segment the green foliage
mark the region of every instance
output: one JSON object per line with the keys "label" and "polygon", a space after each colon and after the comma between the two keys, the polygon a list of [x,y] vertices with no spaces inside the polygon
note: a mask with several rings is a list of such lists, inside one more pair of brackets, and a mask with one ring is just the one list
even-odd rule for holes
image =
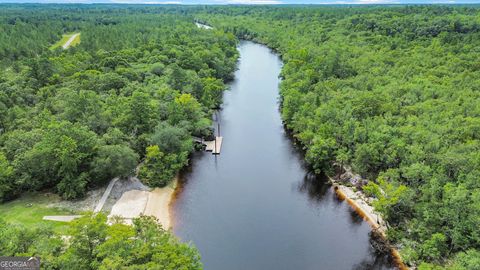
{"label": "green foliage", "polygon": [[[147,182],[157,186],[165,185],[187,162],[188,156],[193,149],[191,136],[205,136],[211,133],[209,115],[220,103],[225,81],[230,79],[238,56],[236,49],[237,41],[233,35],[220,31],[199,31],[188,14],[175,8],[155,7],[144,7],[140,9],[125,9],[121,7],[79,6],[53,8],[44,6],[27,5],[23,8],[5,4],[0,15],[0,155],[0,201],[11,199],[26,191],[51,189],[69,200],[83,196],[89,188],[100,185],[115,177],[129,177],[139,161],[145,157],[145,148],[150,145],[158,145],[164,155],[150,164]],[[82,33],[82,42],[68,50],[48,49],[65,33]],[[51,18],[62,18],[60,23]]]}
{"label": "green foliage", "polygon": [[153,145],[158,145],[160,150],[167,153],[186,153],[190,152],[192,147],[192,143],[191,138],[186,130],[182,128],[169,125],[168,123],[162,122],[155,129],[152,135],[150,140]]}
{"label": "green foliage", "polygon": [[374,197],[374,196],[378,198],[378,197],[383,195],[381,190],[380,188],[375,182],[371,181],[362,187],[363,193],[370,197]]}
{"label": "green foliage", "polygon": [[165,66],[161,63],[157,63],[159,64],[155,64],[151,69],[151,73],[152,73],[158,76],[162,76],[164,73]]}
{"label": "green foliage", "polygon": [[101,214],[88,214],[72,222],[66,235],[61,235],[47,228],[34,226],[30,227],[9,224],[0,219],[0,252],[6,256],[41,256],[42,269],[70,269],[74,270],[97,269],[160,269],[171,270],[178,269],[193,270],[202,269],[199,253],[195,248],[187,244],[181,243],[173,237],[170,232],[164,230],[155,218],[143,216],[134,220],[132,226],[116,223],[110,226],[106,225],[107,217]]}
{"label": "green foliage", "polygon": [[480,251],[472,249],[470,249],[465,252],[461,252],[457,254],[454,260],[454,262],[452,266],[447,268],[447,269],[458,270],[479,270],[480,268]]}
{"label": "green foliage", "polygon": [[57,184],[56,189],[66,198],[74,198],[83,194],[85,187],[89,180],[87,174],[81,172],[81,168],[88,168],[88,164],[96,144],[96,135],[86,128],[66,122],[53,122],[46,125],[40,140],[34,144],[32,148],[20,154],[18,154],[14,162],[15,173],[18,178],[16,182],[21,188],[37,190],[49,186]]}
{"label": "green foliage", "polygon": [[[9,199],[22,191],[52,188],[68,199],[83,195],[87,188],[112,176],[127,174],[137,156],[146,160],[140,171],[142,179],[153,186],[164,186],[187,161],[191,147],[190,135],[204,136],[211,133],[208,116],[212,108],[218,107],[225,82],[231,79],[237,58],[237,36],[266,44],[280,53],[284,61],[280,97],[283,121],[306,149],[306,158],[316,172],[334,173],[333,164],[349,165],[358,173],[372,181],[363,189],[376,197],[375,207],[384,214],[393,229],[389,234],[393,242],[404,245],[408,261],[428,269],[453,259],[451,267],[475,269],[480,240],[480,185],[480,120],[478,64],[480,42],[477,6],[441,6],[297,7],[132,7],[83,6],[50,8],[38,6],[19,7],[3,4],[0,19],[0,154],[0,200]],[[82,32],[82,43],[66,51],[47,49],[65,32]],[[79,265],[106,269],[120,268],[118,257],[100,261],[80,261]],[[215,26],[215,31],[201,31],[192,23],[195,17]],[[113,148],[127,154],[128,158],[115,154]]]}
{"label": "green foliage", "polygon": [[9,163],[5,156],[1,151],[0,154],[0,201],[9,198],[13,192],[13,181],[12,177],[13,173],[13,168]]}
{"label": "green foliage", "polygon": [[419,270],[440,270],[443,268],[439,266],[434,264],[428,263],[422,262],[424,263],[421,263],[418,267]]}
{"label": "green foliage", "polygon": [[378,199],[373,202],[375,209],[382,213],[386,219],[394,220],[397,215],[401,214],[400,212],[402,209],[401,204],[406,203],[407,195],[408,190],[406,186],[402,185],[396,185],[392,182],[388,181],[383,177],[379,177],[377,181],[378,181],[378,185],[373,182],[370,182],[365,186],[363,188],[366,194],[372,195]]}
{"label": "green foliage", "polygon": [[165,153],[161,151],[158,145],[155,145],[147,147],[146,152],[146,157],[144,163],[141,168],[139,174],[140,179],[145,183],[150,186],[157,187],[163,187],[167,185],[174,177],[178,170],[184,166],[187,162],[186,155],[171,153]]}
{"label": "green foliage", "polygon": [[99,183],[103,183],[107,181],[116,177],[120,177],[124,178],[130,176],[134,174],[135,167],[137,166],[139,157],[134,151],[127,146],[123,145],[106,145],[99,148],[97,156],[93,159],[92,164],[93,171]]}
{"label": "green foliage", "polygon": [[431,261],[433,260],[437,260],[441,259],[443,254],[446,254],[448,248],[447,246],[446,239],[445,235],[444,235],[440,233],[436,233],[431,236],[431,238],[426,241],[422,244],[421,249],[422,257]]}

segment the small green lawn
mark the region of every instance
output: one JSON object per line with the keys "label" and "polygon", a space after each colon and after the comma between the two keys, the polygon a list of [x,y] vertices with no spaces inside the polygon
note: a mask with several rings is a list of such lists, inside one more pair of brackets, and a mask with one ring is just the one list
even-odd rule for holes
{"label": "small green lawn", "polygon": [[43,224],[52,228],[58,232],[64,232],[68,226],[67,222],[47,221],[43,220],[43,216],[50,215],[68,215],[75,214],[71,211],[47,206],[51,203],[61,199],[56,195],[48,193],[32,193],[30,194],[26,194],[19,198],[10,202],[0,204],[0,217],[9,223],[21,224],[30,227]]}
{"label": "small green lawn", "polygon": [[[58,48],[60,48],[74,35],[78,33],[69,33],[71,34],[66,34],[62,35],[62,38],[56,43],[50,47],[50,50],[54,50]],[[76,37],[71,43],[69,47],[72,47],[78,45],[80,42],[80,34],[76,36]]]}

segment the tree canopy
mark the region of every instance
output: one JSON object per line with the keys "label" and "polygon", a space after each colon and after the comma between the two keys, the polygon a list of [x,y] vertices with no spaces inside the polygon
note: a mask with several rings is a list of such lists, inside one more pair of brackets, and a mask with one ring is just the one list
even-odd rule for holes
{"label": "tree canopy", "polygon": [[[247,39],[268,45],[282,56],[281,110],[284,123],[306,150],[305,158],[316,173],[334,174],[335,166],[351,166],[354,172],[371,181],[363,190],[375,197],[374,206],[382,212],[390,225],[387,237],[399,247],[403,260],[424,270],[444,267],[454,269],[479,269],[478,255],[480,248],[480,81],[478,60],[480,56],[480,21],[478,6],[369,6],[365,7],[259,6],[165,6],[54,5],[50,6],[1,4],[0,20],[0,200],[10,200],[24,191],[50,189],[69,199],[82,196],[88,188],[105,183],[109,178],[132,175],[137,162],[144,160],[140,175],[150,185],[163,186],[187,163],[192,147],[191,135],[206,136],[211,134],[210,112],[219,106],[225,83],[231,79],[238,55],[235,48],[239,39]],[[70,247],[60,258],[68,256],[82,267],[108,269],[135,262],[149,269],[149,262],[170,265],[171,250],[161,250],[165,256],[151,256],[150,247],[136,242],[139,254],[132,255],[124,243],[133,235],[140,239],[151,232],[116,226],[120,239],[113,234],[107,244],[85,249],[80,244],[91,239],[105,239],[109,232],[99,221],[95,230],[86,226],[85,237],[72,240]],[[67,50],[48,48],[68,32],[81,32],[81,43]],[[3,246],[19,255],[39,247],[12,241]],[[179,254],[190,254],[185,264],[198,267],[195,253],[184,246]],[[54,270],[62,261],[54,260],[60,249],[45,253]],[[212,30],[196,28],[194,20],[201,20],[215,26]],[[57,238],[47,238],[37,245],[60,245]],[[19,241],[33,232],[18,230]],[[104,254],[107,249],[115,251],[112,258]],[[149,259],[129,257],[144,254]]]}
{"label": "tree canopy", "polygon": [[0,219],[0,253],[4,256],[39,256],[41,260],[41,267],[48,270],[65,269],[79,270],[94,269],[137,269],[194,270],[203,269],[200,260],[200,256],[196,248],[188,244],[181,243],[169,232],[164,230],[153,217],[142,216],[133,221],[133,226],[113,222],[110,226],[106,224],[108,218],[103,214],[88,214],[72,222],[66,235],[61,235],[48,228],[40,227],[31,228],[16,224],[8,224]]}
{"label": "tree canopy", "polygon": [[[3,5],[0,20],[0,62],[2,71],[0,79],[0,162],[3,166],[0,170],[0,201],[11,199],[25,191],[51,189],[68,199],[81,198],[89,188],[101,185],[113,178],[133,175],[139,162],[146,158],[145,167],[141,171],[145,182],[155,186],[164,186],[188,161],[188,156],[193,149],[191,135],[204,136],[211,134],[211,113],[220,103],[226,81],[231,79],[238,54],[236,50],[237,40],[234,35],[220,30],[206,31],[196,27],[192,15],[179,15],[184,8],[84,6]],[[81,43],[67,50],[48,48],[65,33],[72,31],[81,32]],[[146,150],[158,147],[163,155],[154,162],[152,153]]]}

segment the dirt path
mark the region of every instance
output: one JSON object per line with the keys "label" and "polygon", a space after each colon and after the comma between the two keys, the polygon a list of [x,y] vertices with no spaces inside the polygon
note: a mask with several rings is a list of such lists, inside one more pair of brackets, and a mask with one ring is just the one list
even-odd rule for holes
{"label": "dirt path", "polygon": [[80,33],[75,33],[77,34],[72,35],[67,42],[63,45],[62,46],[63,49],[67,49],[75,39]]}
{"label": "dirt path", "polygon": [[211,27],[211,26],[196,22],[195,23],[198,28],[208,29],[207,30],[213,29],[213,27]]}

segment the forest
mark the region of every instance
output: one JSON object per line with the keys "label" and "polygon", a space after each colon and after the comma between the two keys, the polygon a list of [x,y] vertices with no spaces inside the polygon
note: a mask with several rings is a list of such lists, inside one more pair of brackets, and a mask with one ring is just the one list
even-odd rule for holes
{"label": "forest", "polygon": [[[104,184],[114,177],[132,175],[140,161],[145,161],[139,172],[143,180],[151,186],[165,186],[188,161],[188,155],[193,149],[191,135],[206,137],[212,134],[210,114],[220,104],[225,82],[231,79],[237,56],[235,37],[231,34],[198,30],[189,16],[179,17],[171,14],[153,15],[157,12],[169,13],[168,9],[147,9],[141,17],[136,16],[136,8],[75,8],[59,6],[58,8],[11,8],[1,15],[0,41],[3,70],[0,81],[0,200],[12,199],[25,191],[52,189],[68,200],[83,196],[88,188]],[[62,32],[81,31],[82,43],[66,52],[61,49],[47,50],[50,45],[60,39]],[[52,17],[61,17],[61,21],[51,20]],[[108,11],[109,16],[101,15]]]}
{"label": "forest", "polygon": [[145,216],[135,219],[132,227],[116,221],[107,226],[107,216],[102,213],[86,215],[72,223],[67,231],[69,239],[65,242],[65,236],[56,233],[47,227],[25,227],[17,224],[13,225],[0,220],[0,253],[4,256],[35,256],[40,257],[41,269],[70,269],[75,270],[98,269],[104,270],[115,269],[174,269],[191,270],[202,269],[199,252],[188,244],[182,243],[169,232],[165,231],[153,217]]}
{"label": "forest", "polygon": [[307,160],[315,172],[333,175],[347,166],[370,182],[358,188],[378,199],[373,204],[389,222],[388,238],[399,247],[402,258],[409,265],[417,265],[421,269],[435,269],[444,266],[449,269],[480,269],[480,132],[480,81],[478,59],[480,55],[480,21],[478,6],[402,6],[392,7],[372,6],[367,8],[313,7],[257,7],[211,8],[196,16],[212,25],[234,33],[237,37],[265,44],[279,52],[285,64],[282,70],[281,107],[284,122],[305,149]]}
{"label": "forest", "polygon": [[[134,175],[138,164],[143,163],[138,173],[144,183],[152,187],[164,187],[188,162],[188,156],[194,149],[191,135],[208,138],[212,133],[210,114],[219,106],[225,83],[231,79],[238,55],[236,49],[237,40],[233,34],[200,30],[193,24],[193,16],[178,16],[177,9],[122,7],[46,6],[0,5],[0,28],[0,201],[12,200],[26,192],[50,190],[67,199],[81,198],[90,189],[104,185],[113,178]],[[0,252],[2,256],[36,255],[42,257],[42,269],[136,269],[201,269],[198,251],[187,244],[182,244],[150,218],[139,218],[132,227],[120,224],[107,227],[105,215],[86,216],[70,227],[68,247],[59,232],[43,226],[34,227],[0,222]],[[50,49],[64,33],[81,32],[81,43],[66,50],[60,48]]]}
{"label": "forest", "polygon": [[[285,124],[305,150],[305,158],[315,173],[333,176],[348,168],[368,181],[355,187],[376,198],[374,206],[389,223],[388,238],[399,250],[404,263],[422,269],[480,269],[480,54],[480,19],[478,6],[369,6],[365,7],[245,6],[213,6],[59,5],[2,5],[0,18],[0,201],[12,200],[28,191],[52,190],[67,200],[82,197],[89,189],[104,185],[112,178],[131,176],[139,168],[138,176],[149,186],[165,186],[187,164],[194,147],[192,136],[212,137],[211,113],[221,105],[222,94],[233,75],[238,57],[236,46],[241,38],[267,45],[280,54],[284,63],[280,88],[282,117]],[[64,269],[67,261],[78,263],[78,269],[148,269],[162,264],[167,269],[201,269],[198,252],[187,244],[181,244],[149,218],[139,218],[132,227],[119,224],[107,227],[105,215],[83,217],[71,226],[72,244],[65,248],[60,236],[44,228],[29,228],[0,221],[0,252],[7,255],[40,254],[46,260],[45,269]],[[49,49],[65,33],[81,32],[81,43],[67,50]],[[205,31],[194,26],[195,19],[216,27],[214,31]],[[54,236],[32,244],[25,242],[29,235]],[[164,243],[165,249],[152,251],[159,243]]]}

